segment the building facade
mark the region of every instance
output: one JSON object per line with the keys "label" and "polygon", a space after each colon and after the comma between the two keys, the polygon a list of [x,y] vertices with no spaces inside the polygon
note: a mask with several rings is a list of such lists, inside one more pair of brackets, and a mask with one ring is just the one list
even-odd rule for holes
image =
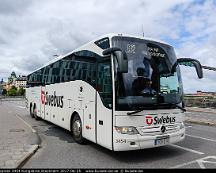
{"label": "building facade", "polygon": [[0,82],[0,95],[1,95],[4,88],[6,84],[3,80],[3,78]]}
{"label": "building facade", "polygon": [[8,81],[5,86],[5,88],[7,91],[13,86],[15,86],[15,82],[17,77],[16,76],[16,72],[15,74],[14,70],[8,78]]}
{"label": "building facade", "polygon": [[15,86],[17,89],[24,88],[25,89],[26,88],[27,78],[26,76],[19,76],[15,81]]}
{"label": "building facade", "polygon": [[4,87],[3,88],[7,90],[7,91],[11,89],[12,86],[14,86],[19,90],[20,88],[24,88],[24,89],[26,88],[27,78],[26,76],[20,76],[20,74],[17,78],[15,71],[14,73],[14,70],[8,78],[8,82],[4,84]]}

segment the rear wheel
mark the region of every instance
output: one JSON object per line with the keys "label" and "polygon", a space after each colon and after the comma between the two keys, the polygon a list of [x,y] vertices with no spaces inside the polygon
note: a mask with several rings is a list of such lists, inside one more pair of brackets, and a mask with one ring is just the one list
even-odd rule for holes
{"label": "rear wheel", "polygon": [[72,122],[71,126],[71,130],[73,138],[77,143],[82,144],[86,143],[86,139],[84,137],[83,139],[82,132],[82,123],[80,118],[78,114],[76,114],[73,119]]}
{"label": "rear wheel", "polygon": [[33,119],[34,117],[32,109],[32,103],[30,106],[30,115]]}
{"label": "rear wheel", "polygon": [[33,116],[37,121],[39,118],[37,115],[37,109],[35,105],[33,111]]}

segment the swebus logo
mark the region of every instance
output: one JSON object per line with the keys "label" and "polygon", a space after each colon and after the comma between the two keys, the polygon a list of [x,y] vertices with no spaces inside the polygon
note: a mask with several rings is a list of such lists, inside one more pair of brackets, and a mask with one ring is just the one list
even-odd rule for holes
{"label": "swebus logo", "polygon": [[45,92],[43,91],[41,91],[41,100],[42,104],[45,104]]}
{"label": "swebus logo", "polygon": [[45,92],[43,91],[41,91],[41,100],[42,104],[43,104],[51,106],[63,108],[63,97],[65,96],[56,96],[56,92],[55,90],[53,95],[49,95],[47,91],[45,95]]}
{"label": "swebus logo", "polygon": [[168,117],[170,116],[165,117],[161,116],[163,117],[159,118],[156,116],[155,115],[154,119],[150,116],[146,116],[146,121],[147,125],[151,125],[152,124],[157,125],[155,124],[170,123],[174,123],[175,121],[175,117]]}
{"label": "swebus logo", "polygon": [[150,116],[146,116],[146,122],[149,126],[150,125],[153,123],[153,118]]}

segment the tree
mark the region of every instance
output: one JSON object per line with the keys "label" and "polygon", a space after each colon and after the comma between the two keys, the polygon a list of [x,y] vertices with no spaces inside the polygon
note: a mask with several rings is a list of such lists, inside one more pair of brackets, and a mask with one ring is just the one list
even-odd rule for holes
{"label": "tree", "polygon": [[17,88],[14,86],[13,86],[8,90],[7,95],[10,96],[16,96],[17,94]]}
{"label": "tree", "polygon": [[22,96],[25,94],[25,90],[22,86],[18,91],[18,93],[21,97]]}
{"label": "tree", "polygon": [[3,88],[2,95],[6,95],[7,94],[7,90],[5,89],[4,90]]}
{"label": "tree", "polygon": [[17,88],[14,86],[12,86],[11,89],[13,89],[17,91]]}

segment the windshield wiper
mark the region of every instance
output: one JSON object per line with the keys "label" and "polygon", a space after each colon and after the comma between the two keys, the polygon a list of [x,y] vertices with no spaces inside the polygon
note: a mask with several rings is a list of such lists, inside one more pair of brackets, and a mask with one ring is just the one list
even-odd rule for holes
{"label": "windshield wiper", "polygon": [[[152,106],[151,108],[149,107],[140,107],[139,109],[132,112],[128,112],[127,115],[132,115],[143,111],[144,110],[148,109],[152,109]],[[186,109],[182,107],[177,104],[164,104],[164,107],[165,106],[169,106],[167,105],[174,106],[176,108],[178,108],[182,110],[184,112],[186,112]],[[153,106],[162,106],[163,104],[156,104]]]}
{"label": "windshield wiper", "polygon": [[136,110],[132,112],[128,112],[127,115],[130,115],[138,113],[143,111],[144,110],[149,110],[153,108],[147,107],[139,107],[138,110]]}
{"label": "windshield wiper", "polygon": [[183,112],[186,112],[186,109],[176,104],[171,104],[173,105],[177,108],[181,109]]}
{"label": "windshield wiper", "polygon": [[137,113],[138,113],[144,110],[145,109],[139,109],[141,110],[137,110],[132,112],[128,112],[127,115],[131,115]]}

